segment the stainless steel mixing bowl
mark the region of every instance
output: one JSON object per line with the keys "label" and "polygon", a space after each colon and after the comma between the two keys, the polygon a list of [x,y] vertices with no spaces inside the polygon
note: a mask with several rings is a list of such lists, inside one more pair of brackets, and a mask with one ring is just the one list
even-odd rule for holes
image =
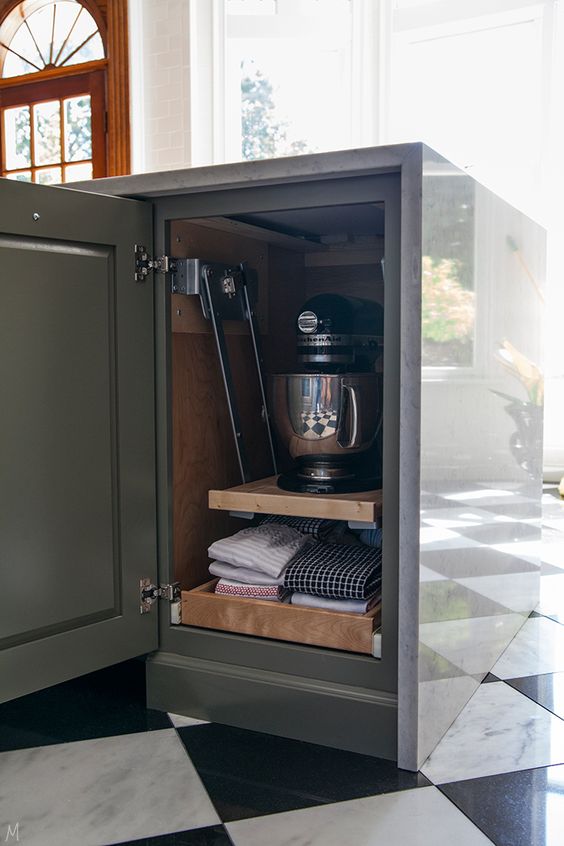
{"label": "stainless steel mixing bowl", "polygon": [[374,373],[314,374],[299,373],[274,375],[270,377],[270,408],[273,423],[279,436],[293,459],[354,456],[370,448],[378,431],[381,413],[380,390],[380,377]]}

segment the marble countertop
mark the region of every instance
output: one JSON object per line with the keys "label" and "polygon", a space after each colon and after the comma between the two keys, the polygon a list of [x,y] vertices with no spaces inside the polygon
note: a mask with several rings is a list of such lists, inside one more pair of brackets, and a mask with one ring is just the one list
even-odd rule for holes
{"label": "marble countertop", "polygon": [[327,176],[364,175],[373,172],[392,172],[399,169],[404,161],[416,151],[421,151],[423,145],[419,143],[411,143],[374,147],[370,147],[325,153],[209,166],[112,177],[72,183],[72,189],[112,195],[145,198],[202,191],[212,188],[243,186],[249,183],[268,185],[282,180],[299,181]]}

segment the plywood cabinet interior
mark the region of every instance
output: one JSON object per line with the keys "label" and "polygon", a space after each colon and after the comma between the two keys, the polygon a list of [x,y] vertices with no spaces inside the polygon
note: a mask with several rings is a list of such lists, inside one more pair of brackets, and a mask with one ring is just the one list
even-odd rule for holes
{"label": "plywood cabinet interior", "polygon": [[[172,354],[173,549],[175,576],[184,592],[182,623],[371,654],[373,632],[380,614],[356,615],[298,609],[289,605],[215,596],[209,580],[207,548],[215,540],[249,526],[249,522],[231,517],[229,511],[321,517],[329,519],[373,522],[382,515],[382,491],[336,496],[323,496],[284,493],[269,476],[271,472],[250,338],[245,322],[229,321],[224,327],[239,399],[242,427],[249,446],[254,482],[241,487],[224,387],[210,321],[204,317],[199,298],[173,294],[171,304]],[[383,254],[383,236],[364,232],[357,242],[353,231],[347,232],[347,215],[341,215],[343,232],[324,242],[231,219],[221,218],[174,221],[170,230],[174,256],[238,265],[242,260],[258,272],[258,297],[256,308],[267,372],[296,371],[295,319],[305,300],[318,293],[344,293],[383,302],[383,283],[380,264]],[[278,449],[281,469],[289,466],[290,458]]]}

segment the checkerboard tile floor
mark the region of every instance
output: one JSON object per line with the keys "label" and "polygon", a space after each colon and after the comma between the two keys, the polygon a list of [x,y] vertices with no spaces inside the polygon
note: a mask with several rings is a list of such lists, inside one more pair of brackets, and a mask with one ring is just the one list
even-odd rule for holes
{"label": "checkerboard tile floor", "polygon": [[[541,602],[418,774],[401,771],[388,761],[146,709],[144,702],[144,664],[135,660],[0,706],[0,841],[36,846],[126,846],[314,846],[323,845],[450,846],[553,846],[564,843],[564,503],[547,489],[544,512],[544,545]],[[496,620],[496,585],[488,580],[488,557],[495,557],[496,574],[503,573],[504,543],[522,544],[522,572],[516,574],[513,604],[516,612],[532,566],[526,531],[520,539],[501,522],[494,549],[485,549],[480,511],[499,509],[499,498],[476,497],[475,506],[455,515],[456,495],[430,496],[425,578],[432,582],[445,581],[445,591],[458,590],[469,603],[476,588],[485,599],[488,619]],[[437,549],[462,541],[461,554],[449,572],[441,572]],[[512,505],[518,517],[520,503]]]}

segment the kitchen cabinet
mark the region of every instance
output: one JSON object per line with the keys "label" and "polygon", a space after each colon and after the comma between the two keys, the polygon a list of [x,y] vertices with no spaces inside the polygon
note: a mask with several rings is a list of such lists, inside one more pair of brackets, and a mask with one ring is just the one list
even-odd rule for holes
{"label": "kitchen cabinet", "polygon": [[[135,655],[147,654],[148,704],[161,709],[399,760],[403,768],[415,769],[430,752],[537,603],[540,526],[542,393],[539,367],[544,235],[540,228],[424,145],[412,144],[92,181],[65,189],[1,181],[0,244],[3,262],[0,355],[3,387],[1,501],[2,627],[0,641],[0,695],[5,700]],[[224,328],[248,451],[251,480],[243,485],[214,337],[198,296],[178,292],[183,259],[251,266],[257,274],[256,316],[268,371],[295,368],[294,318],[303,302],[317,293],[347,293],[383,304],[381,490],[348,494],[292,494],[277,488],[265,443],[249,328],[239,320],[225,321]],[[214,595],[206,551],[212,541],[238,530],[259,513],[319,516],[383,530],[381,604],[361,616]]]}

